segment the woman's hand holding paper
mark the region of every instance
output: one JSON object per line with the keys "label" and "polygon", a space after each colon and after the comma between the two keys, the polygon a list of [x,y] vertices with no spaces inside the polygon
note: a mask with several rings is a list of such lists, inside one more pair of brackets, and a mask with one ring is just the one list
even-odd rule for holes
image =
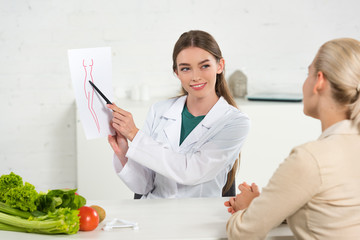
{"label": "woman's hand holding paper", "polygon": [[120,161],[123,167],[127,162],[127,157],[125,156],[128,149],[128,143],[126,138],[117,131],[116,130],[116,134],[114,136],[110,135],[108,137],[108,141],[112,148],[114,152]]}

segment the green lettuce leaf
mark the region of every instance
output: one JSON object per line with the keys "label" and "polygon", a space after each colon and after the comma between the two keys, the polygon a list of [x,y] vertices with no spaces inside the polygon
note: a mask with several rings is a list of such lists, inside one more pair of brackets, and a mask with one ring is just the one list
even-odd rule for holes
{"label": "green lettuce leaf", "polygon": [[12,188],[5,193],[4,197],[5,203],[14,208],[18,208],[24,211],[29,211],[31,212],[37,210],[36,201],[38,197],[38,194],[33,185],[25,181],[25,185]]}
{"label": "green lettuce leaf", "polygon": [[44,212],[53,211],[58,208],[63,208],[78,209],[86,204],[86,200],[84,197],[75,194],[77,190],[78,189],[54,189],[56,190],[51,190],[47,192],[49,193],[39,195],[37,203],[37,209]]}
{"label": "green lettuce leaf", "polygon": [[5,175],[5,174],[0,177],[0,200],[1,202],[5,202],[4,197],[6,192],[13,188],[23,186],[23,182],[22,178],[18,175],[17,175],[12,172],[9,174]]}

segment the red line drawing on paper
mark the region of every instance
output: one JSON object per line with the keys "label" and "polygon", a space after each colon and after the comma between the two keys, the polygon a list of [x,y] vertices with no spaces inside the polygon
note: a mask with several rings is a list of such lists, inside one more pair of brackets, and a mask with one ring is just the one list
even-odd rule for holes
{"label": "red line drawing on paper", "polygon": [[[85,96],[87,100],[88,106],[88,108],[91,114],[94,119],[95,123],[99,133],[100,133],[100,126],[99,121],[97,117],[96,113],[93,107],[94,97],[94,90],[92,86],[90,85],[89,81],[95,82],[94,81],[92,74],[93,67],[94,63],[93,64],[93,59],[91,59],[91,64],[88,64],[88,66],[85,62],[85,59],[83,59],[83,66],[85,71],[84,88]],[[89,66],[89,70],[88,68]]]}

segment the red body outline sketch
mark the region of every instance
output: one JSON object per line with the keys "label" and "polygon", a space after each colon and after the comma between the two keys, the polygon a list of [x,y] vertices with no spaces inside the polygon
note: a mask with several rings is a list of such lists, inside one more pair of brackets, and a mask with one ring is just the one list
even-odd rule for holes
{"label": "red body outline sketch", "polygon": [[[89,81],[95,82],[94,81],[92,74],[93,68],[93,59],[91,59],[91,64],[88,64],[88,66],[85,62],[85,59],[83,59],[83,66],[85,71],[84,88],[85,98],[86,96],[88,108],[94,120],[99,133],[100,133],[100,126],[99,121],[97,117],[96,113],[93,107],[94,95],[94,90],[92,86],[90,85]],[[89,66],[89,70],[88,68]]]}

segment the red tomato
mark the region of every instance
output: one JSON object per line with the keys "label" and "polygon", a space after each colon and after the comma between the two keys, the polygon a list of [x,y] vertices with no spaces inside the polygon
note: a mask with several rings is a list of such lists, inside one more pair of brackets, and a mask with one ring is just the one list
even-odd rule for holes
{"label": "red tomato", "polygon": [[98,226],[99,222],[99,217],[97,212],[93,208],[86,206],[82,206],[84,207],[79,208],[79,212],[80,211],[78,216],[80,216],[80,231],[91,231],[95,229]]}

